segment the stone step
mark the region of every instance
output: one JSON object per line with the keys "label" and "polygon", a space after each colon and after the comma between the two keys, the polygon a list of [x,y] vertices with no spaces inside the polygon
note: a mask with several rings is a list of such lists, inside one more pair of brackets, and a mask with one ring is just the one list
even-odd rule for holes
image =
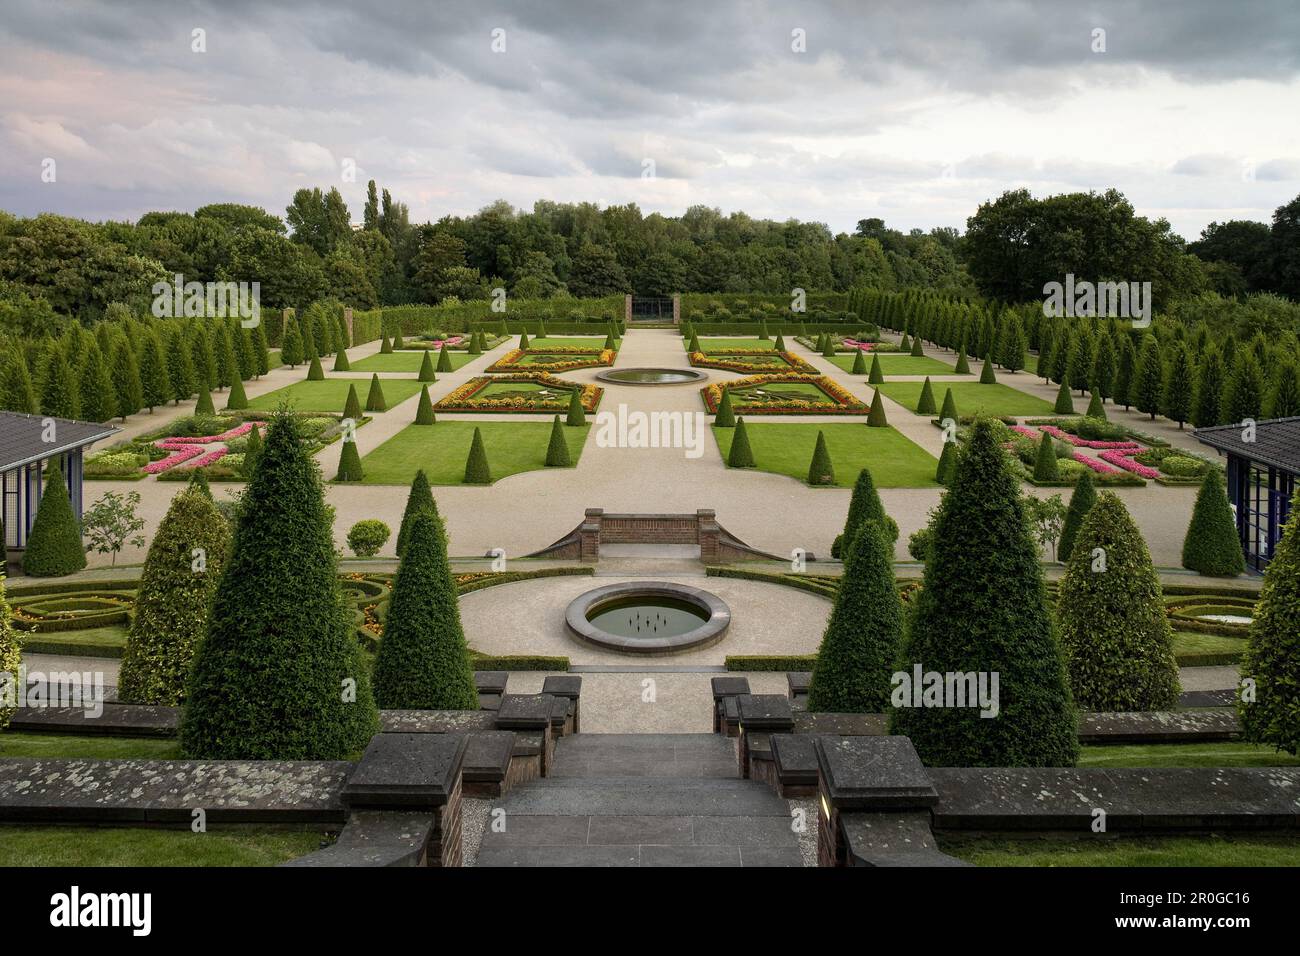
{"label": "stone step", "polygon": [[621,785],[591,786],[529,786],[512,792],[503,805],[506,814],[568,816],[573,817],[606,816],[789,816],[788,805],[765,786],[751,781],[749,787],[737,788],[699,784],[715,782],[703,777],[699,783],[681,778],[641,777],[622,781]]}
{"label": "stone step", "polygon": [[667,790],[753,790],[756,782],[736,777],[651,777],[636,775],[619,775],[587,778],[552,776],[531,781],[527,787],[544,790],[555,789],[596,789],[644,791],[648,789]]}
{"label": "stone step", "polygon": [[490,848],[485,846],[479,854],[475,865],[482,867],[635,867],[639,866],[722,867],[797,867],[803,864],[798,848],[751,848],[732,846],[626,846],[528,847]]}
{"label": "stone step", "polygon": [[557,742],[556,754],[625,753],[645,754],[666,751],[712,754],[735,753],[734,741],[716,734],[596,734],[582,733],[566,736]]}

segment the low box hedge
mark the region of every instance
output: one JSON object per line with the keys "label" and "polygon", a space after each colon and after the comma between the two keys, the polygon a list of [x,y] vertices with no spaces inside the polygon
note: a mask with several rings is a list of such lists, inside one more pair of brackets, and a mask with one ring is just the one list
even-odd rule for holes
{"label": "low box hedge", "polygon": [[807,655],[744,655],[726,656],[725,661],[725,668],[729,671],[774,672],[791,671],[811,671],[816,663],[817,654]]}
{"label": "low box hedge", "polygon": [[483,671],[497,670],[514,671],[556,671],[567,672],[570,665],[569,658],[561,656],[525,655],[481,655],[471,651],[471,665],[474,670]]}

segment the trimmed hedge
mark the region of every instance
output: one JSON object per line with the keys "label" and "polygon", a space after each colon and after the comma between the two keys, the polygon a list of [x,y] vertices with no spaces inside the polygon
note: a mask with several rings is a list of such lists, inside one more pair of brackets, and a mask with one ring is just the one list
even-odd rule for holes
{"label": "trimmed hedge", "polygon": [[[0,572],[0,675],[10,675],[10,680],[16,680],[21,665],[21,655],[18,637],[11,623],[10,609],[5,596],[4,575]],[[7,728],[16,708],[3,706],[3,698],[0,698],[0,732]]]}
{"label": "trimmed hedge", "polygon": [[815,669],[818,655],[812,655],[732,655],[725,658],[724,665],[727,671],[769,672],[800,671],[810,671]]}
{"label": "trimmed hedge", "polygon": [[492,484],[491,473],[480,428],[476,426],[474,430],[470,449],[468,454],[465,472],[463,480],[465,484]]}
{"label": "trimmed hedge", "polygon": [[1209,468],[1203,477],[1182,549],[1182,566],[1207,576],[1222,577],[1235,577],[1245,571],[1245,561],[1236,524],[1228,500],[1222,477],[1217,468]]}
{"label": "trimmed hedge", "polygon": [[412,481],[408,495],[396,542],[396,553],[400,559],[404,552],[412,521],[416,514],[424,512],[439,514],[436,502],[433,498],[426,474],[423,469],[418,469]]}
{"label": "trimmed hedge", "polygon": [[1076,481],[1058,543],[1058,560],[1064,563],[1070,558],[1074,542],[1084,518],[1096,502],[1096,492],[1090,470],[1085,470]]}
{"label": "trimmed hedge", "polygon": [[46,485],[33,523],[22,563],[24,574],[38,577],[61,576],[73,573],[86,567],[86,559],[82,544],[81,530],[71,505],[60,462],[51,461],[47,467]]}

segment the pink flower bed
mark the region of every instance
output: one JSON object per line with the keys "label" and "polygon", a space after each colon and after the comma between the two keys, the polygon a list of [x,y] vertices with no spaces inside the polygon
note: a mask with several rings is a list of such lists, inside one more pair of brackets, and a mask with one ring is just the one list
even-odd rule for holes
{"label": "pink flower bed", "polygon": [[1159,476],[1158,470],[1138,463],[1131,458],[1135,450],[1108,450],[1100,452],[1099,457],[1105,461],[1145,479],[1153,480]]}
{"label": "pink flower bed", "polygon": [[202,447],[194,445],[182,445],[178,446],[166,445],[159,441],[158,446],[168,450],[176,449],[167,458],[146,464],[143,469],[148,474],[155,474],[169,469],[185,462],[201,454]]}
{"label": "pink flower bed", "polygon": [[148,474],[156,474],[181,465],[201,455],[190,467],[199,468],[214,463],[227,454],[227,449],[221,448],[204,453],[204,446],[211,443],[227,441],[248,434],[253,428],[265,424],[260,422],[245,422],[218,435],[208,436],[180,437],[173,436],[154,442],[157,447],[172,452],[167,458],[145,465],[143,470]]}
{"label": "pink flower bed", "polygon": [[223,448],[211,450],[193,463],[191,467],[196,468],[204,467],[215,462],[227,454],[227,449]]}
{"label": "pink flower bed", "polygon": [[1083,447],[1093,449],[1125,449],[1140,450],[1142,446],[1138,443],[1130,440],[1116,441],[1104,441],[1083,439],[1050,425],[1040,426],[1042,431],[1057,439],[1062,440],[1076,447]]}
{"label": "pink flower bed", "polygon": [[457,345],[463,340],[463,336],[455,335],[449,337],[445,340],[430,340],[429,344],[434,347],[439,349],[445,344],[451,346]]}
{"label": "pink flower bed", "polygon": [[1088,467],[1100,475],[1105,475],[1118,474],[1118,470],[1095,458],[1081,453],[1075,453],[1072,457],[1075,461]]}
{"label": "pink flower bed", "polygon": [[876,343],[872,342],[863,342],[850,338],[845,338],[843,341],[844,346],[850,348],[856,348],[862,351],[869,351],[875,348]]}

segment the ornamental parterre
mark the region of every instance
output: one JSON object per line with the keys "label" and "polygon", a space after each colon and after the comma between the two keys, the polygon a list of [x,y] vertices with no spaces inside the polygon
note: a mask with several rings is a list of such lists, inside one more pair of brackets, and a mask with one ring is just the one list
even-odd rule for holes
{"label": "ornamental parterre", "polygon": [[[578,347],[558,347],[552,349],[542,348],[512,349],[485,370],[489,372],[557,372],[613,365],[618,352],[611,349],[589,349]],[[550,356],[560,357],[558,361],[528,361],[529,357]]]}
{"label": "ornamental parterre", "polygon": [[699,350],[688,354],[691,366],[712,368],[752,374],[759,374],[775,370],[815,375],[818,369],[790,351],[776,351],[769,349],[737,349],[719,353],[707,353]]}
{"label": "ornamental parterre", "polygon": [[584,412],[594,412],[598,406],[604,391],[601,387],[589,384],[581,385],[540,372],[476,377],[455,389],[435,404],[435,410],[448,412],[533,413],[562,413],[568,410],[571,394],[575,389],[579,391]]}
{"label": "ornamental parterre", "polygon": [[727,383],[713,384],[701,389],[702,398],[710,414],[717,411],[723,388],[731,392],[733,410],[743,415],[788,414],[867,415],[871,407],[827,376],[792,374],[754,375]]}

